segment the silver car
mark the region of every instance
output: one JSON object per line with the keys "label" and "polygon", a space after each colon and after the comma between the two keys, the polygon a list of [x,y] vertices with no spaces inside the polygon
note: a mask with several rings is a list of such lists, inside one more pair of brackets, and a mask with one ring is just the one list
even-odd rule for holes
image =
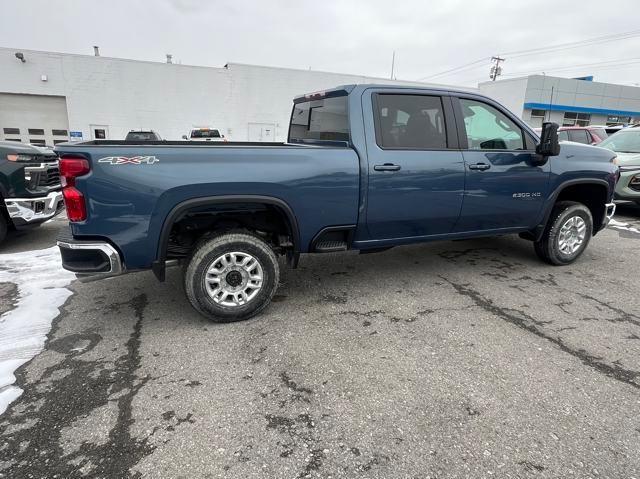
{"label": "silver car", "polygon": [[616,187],[615,194],[615,199],[634,201],[640,205],[640,127],[632,127],[618,132],[601,142],[598,146],[612,150],[617,154],[617,160],[620,170],[621,175]]}

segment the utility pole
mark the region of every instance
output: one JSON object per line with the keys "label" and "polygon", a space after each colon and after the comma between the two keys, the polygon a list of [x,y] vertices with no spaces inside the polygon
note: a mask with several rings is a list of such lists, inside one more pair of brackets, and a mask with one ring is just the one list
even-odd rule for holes
{"label": "utility pole", "polygon": [[497,77],[501,75],[502,70],[503,69],[499,66],[501,62],[505,61],[505,59],[498,56],[492,56],[491,61],[495,63],[491,68],[490,71],[490,80],[495,81]]}
{"label": "utility pole", "polygon": [[393,51],[392,58],[391,73],[391,77],[389,77],[393,80],[394,79],[394,75],[395,57],[395,51]]}

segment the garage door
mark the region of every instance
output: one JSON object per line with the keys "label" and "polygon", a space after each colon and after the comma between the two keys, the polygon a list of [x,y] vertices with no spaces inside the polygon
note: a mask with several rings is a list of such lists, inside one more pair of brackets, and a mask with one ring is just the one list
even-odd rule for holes
{"label": "garage door", "polygon": [[68,140],[68,119],[65,97],[53,96],[12,94],[0,93],[0,140],[9,140],[42,145],[52,145]]}

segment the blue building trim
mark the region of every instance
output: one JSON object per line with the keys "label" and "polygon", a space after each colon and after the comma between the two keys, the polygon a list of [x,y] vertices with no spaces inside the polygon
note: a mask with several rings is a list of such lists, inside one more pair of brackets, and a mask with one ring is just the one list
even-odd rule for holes
{"label": "blue building trim", "polygon": [[584,107],[565,105],[551,104],[528,102],[523,105],[524,109],[537,109],[555,111],[560,111],[582,113],[586,113],[607,115],[630,116],[640,117],[640,111],[631,111]]}

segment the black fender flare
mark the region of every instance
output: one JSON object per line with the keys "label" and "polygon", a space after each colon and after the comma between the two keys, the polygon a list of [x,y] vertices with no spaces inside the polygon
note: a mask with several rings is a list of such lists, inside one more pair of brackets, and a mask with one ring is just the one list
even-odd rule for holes
{"label": "black fender flare", "polygon": [[536,241],[540,240],[543,234],[552,211],[561,192],[568,187],[581,184],[594,184],[604,186],[608,194],[611,194],[610,185],[605,179],[592,178],[588,179],[577,179],[567,180],[558,185],[548,198],[543,210],[541,220],[533,231],[534,239]]}
{"label": "black fender flare", "polygon": [[183,201],[174,206],[164,220],[160,233],[157,249],[156,259],[152,264],[152,270],[155,275],[160,281],[164,281],[165,277],[165,266],[170,232],[174,223],[179,220],[189,209],[201,206],[229,203],[257,203],[271,205],[280,209],[286,216],[291,232],[293,247],[292,253],[288,258],[290,264],[293,268],[297,267],[300,254],[300,234],[297,219],[292,209],[284,200],[275,197],[258,195],[216,195],[214,196],[198,197]]}

